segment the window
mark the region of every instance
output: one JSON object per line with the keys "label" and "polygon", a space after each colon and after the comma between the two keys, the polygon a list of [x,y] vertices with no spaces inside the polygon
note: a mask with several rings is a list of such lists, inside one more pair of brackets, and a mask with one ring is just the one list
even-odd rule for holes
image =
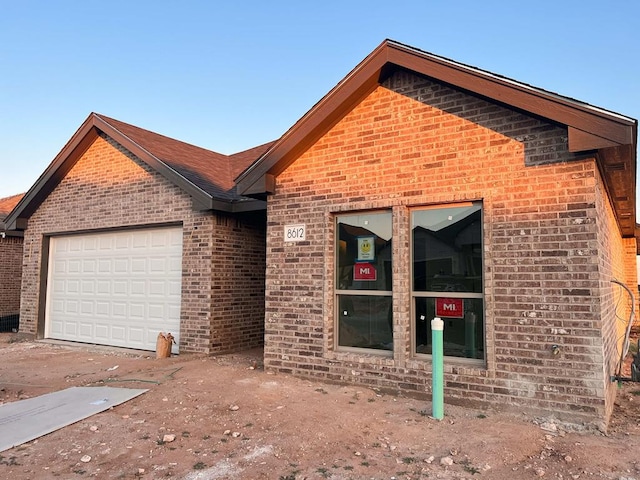
{"label": "window", "polygon": [[337,216],[336,227],[336,275],[337,347],[360,348],[378,350],[393,350],[392,274],[392,216],[391,212],[351,214]]}
{"label": "window", "polygon": [[414,352],[418,354],[431,354],[431,321],[435,316],[444,319],[444,355],[475,359],[484,359],[484,329],[482,235],[481,205],[477,202],[469,204],[414,210],[411,218],[412,236],[412,281]]}

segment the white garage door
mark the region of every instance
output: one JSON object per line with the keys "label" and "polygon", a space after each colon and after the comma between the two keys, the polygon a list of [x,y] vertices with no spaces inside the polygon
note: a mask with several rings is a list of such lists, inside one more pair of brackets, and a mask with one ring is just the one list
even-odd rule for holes
{"label": "white garage door", "polygon": [[172,227],[53,237],[50,242],[45,331],[46,338],[84,342],[155,351],[158,332],[171,332],[177,339],[172,352],[178,351],[180,318],[182,254],[182,228]]}

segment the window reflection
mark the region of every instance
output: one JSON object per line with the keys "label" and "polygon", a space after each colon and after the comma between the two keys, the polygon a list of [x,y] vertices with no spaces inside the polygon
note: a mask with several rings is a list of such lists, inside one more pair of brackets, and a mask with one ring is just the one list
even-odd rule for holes
{"label": "window reflection", "polygon": [[412,283],[414,302],[414,336],[415,354],[431,354],[431,319],[439,317],[445,321],[444,338],[444,354],[449,356],[480,359],[484,358],[484,308],[483,303],[482,220],[481,204],[425,209],[412,212]]}
{"label": "window reflection", "polygon": [[391,291],[392,287],[392,217],[390,212],[377,213],[341,215],[337,218],[336,288],[337,292],[338,346],[345,347],[393,350],[392,305]]}
{"label": "window reflection", "polygon": [[413,291],[473,292],[482,293],[481,211],[480,206],[421,210],[413,213]]}

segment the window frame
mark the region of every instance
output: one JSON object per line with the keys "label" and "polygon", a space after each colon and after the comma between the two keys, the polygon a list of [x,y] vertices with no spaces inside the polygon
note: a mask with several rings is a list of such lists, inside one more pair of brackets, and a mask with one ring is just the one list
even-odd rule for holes
{"label": "window frame", "polygon": [[449,208],[479,206],[480,210],[481,240],[480,244],[482,265],[481,271],[482,281],[482,292],[446,292],[446,298],[477,299],[481,300],[483,313],[482,337],[484,345],[483,352],[483,359],[444,355],[447,362],[451,362],[476,366],[486,365],[487,357],[487,339],[485,287],[485,279],[484,230],[484,215],[485,211],[483,201],[473,201],[437,204],[411,207],[408,212],[409,216],[409,251],[410,275],[409,279],[410,317],[410,357],[425,360],[431,360],[432,354],[417,352],[416,298],[442,298],[444,292],[415,290],[414,236],[413,232],[414,224],[414,213],[427,210],[439,210]]}
{"label": "window frame", "polygon": [[[333,300],[334,306],[333,310],[334,316],[333,326],[334,330],[333,350],[337,352],[346,352],[359,353],[384,357],[393,357],[395,346],[390,350],[340,345],[340,323],[341,319],[340,308],[340,296],[358,296],[391,297],[392,321],[392,337],[394,332],[395,322],[393,314],[393,309],[394,287],[392,278],[391,290],[366,290],[340,289],[338,277],[339,265],[339,244],[340,240],[339,229],[339,221],[340,217],[345,217],[361,215],[367,215],[386,214],[390,215],[391,239],[393,242],[394,234],[394,218],[395,214],[392,208],[384,208],[380,209],[343,211],[333,213],[332,225],[334,231],[333,254]],[[392,267],[395,260],[392,250],[391,257]]]}

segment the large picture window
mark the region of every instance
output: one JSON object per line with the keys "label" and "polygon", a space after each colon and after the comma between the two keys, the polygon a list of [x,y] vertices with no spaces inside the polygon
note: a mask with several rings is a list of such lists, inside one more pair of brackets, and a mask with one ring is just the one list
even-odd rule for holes
{"label": "large picture window", "polygon": [[435,316],[444,319],[444,355],[474,359],[484,359],[484,309],[483,302],[482,207],[478,202],[469,204],[420,209],[412,211],[412,289],[414,324],[414,352],[418,354],[431,354],[431,321]]}
{"label": "large picture window", "polygon": [[360,348],[378,350],[393,350],[392,276],[392,254],[391,250],[392,232],[392,216],[391,212],[338,215],[336,222],[336,299],[337,347]]}

